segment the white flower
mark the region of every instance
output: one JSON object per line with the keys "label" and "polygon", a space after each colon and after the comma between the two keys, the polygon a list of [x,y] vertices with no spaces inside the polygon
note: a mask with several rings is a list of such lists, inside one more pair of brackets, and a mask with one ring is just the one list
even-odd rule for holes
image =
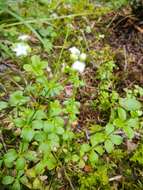
{"label": "white flower", "polygon": [[100,38],[104,39],[105,37],[105,35],[103,34],[99,34],[99,38]]}
{"label": "white flower", "polygon": [[87,57],[88,56],[84,53],[81,53],[79,58],[81,62],[82,61],[85,61]]}
{"label": "white flower", "polygon": [[30,52],[30,49],[29,45],[21,43],[18,43],[13,49],[14,52],[16,52],[16,56],[25,56],[29,53],[27,52]]}
{"label": "white flower", "polygon": [[71,53],[72,54],[79,56],[80,54],[80,50],[78,48],[74,47],[70,48],[69,50]]}
{"label": "white flower", "polygon": [[72,68],[80,73],[83,73],[85,69],[85,63],[80,61],[75,61],[72,66]]}
{"label": "white flower", "polygon": [[18,37],[18,40],[26,41],[31,38],[30,37],[30,36],[25,34],[21,35]]}

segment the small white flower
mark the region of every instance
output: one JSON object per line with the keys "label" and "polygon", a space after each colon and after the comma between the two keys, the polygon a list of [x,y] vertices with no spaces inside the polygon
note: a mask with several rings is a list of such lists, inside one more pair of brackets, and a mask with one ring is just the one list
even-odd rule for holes
{"label": "small white flower", "polygon": [[86,60],[87,56],[85,53],[81,53],[79,58],[81,62],[82,60],[84,62]]}
{"label": "small white flower", "polygon": [[18,40],[26,41],[31,38],[30,37],[30,36],[25,34],[21,35],[18,37]]}
{"label": "small white flower", "polygon": [[74,47],[70,48],[69,50],[71,53],[72,54],[79,56],[80,54],[80,50],[78,48]]}
{"label": "small white flower", "polygon": [[80,61],[75,61],[72,66],[72,68],[80,73],[83,73],[85,69],[85,63]]}
{"label": "small white flower", "polygon": [[27,52],[30,52],[30,48],[29,45],[21,43],[18,43],[13,49],[13,50],[16,54],[16,56],[25,56],[29,53]]}
{"label": "small white flower", "polygon": [[99,38],[100,38],[104,39],[105,37],[105,35],[103,34],[99,34]]}

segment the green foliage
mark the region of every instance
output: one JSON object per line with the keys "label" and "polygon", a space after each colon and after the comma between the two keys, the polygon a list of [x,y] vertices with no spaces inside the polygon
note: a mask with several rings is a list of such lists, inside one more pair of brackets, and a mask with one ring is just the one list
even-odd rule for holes
{"label": "green foliage", "polygon": [[[108,7],[103,7],[104,3],[100,1],[100,6],[96,8],[97,16],[94,12],[96,4],[91,1],[82,0],[78,1],[74,0],[66,0],[61,2],[40,0],[36,1],[32,0],[24,0],[22,1],[0,1],[0,14],[3,19],[0,26],[2,43],[0,47],[2,51],[2,63],[11,58],[10,66],[10,71],[7,75],[10,80],[10,84],[5,79],[3,88],[0,92],[2,99],[0,102],[0,118],[2,119],[0,133],[0,188],[17,190],[28,189],[79,189],[83,190],[88,189],[112,189],[113,187],[109,178],[117,174],[118,166],[121,165],[124,177],[129,173],[128,162],[143,164],[142,155],[143,148],[141,144],[135,151],[131,158],[124,146],[130,141],[132,144],[137,132],[142,132],[142,104],[143,88],[137,85],[129,89],[125,89],[122,93],[117,91],[115,82],[117,81],[114,71],[117,67],[114,60],[113,53],[109,46],[106,46],[100,51],[91,50],[91,55],[93,59],[97,64],[97,69],[93,71],[93,76],[89,76],[88,70],[84,73],[80,74],[71,68],[70,57],[66,50],[75,43],[85,51],[85,41],[88,49],[92,49],[88,44],[88,35],[92,34],[94,27],[87,27],[88,22],[90,26],[90,17],[94,19],[97,17],[100,22],[101,15],[109,10]],[[28,33],[30,37],[29,41],[23,42],[30,45],[32,50],[28,56],[24,57],[15,57],[10,48],[18,41],[17,36],[22,33]],[[114,7],[118,8],[125,4],[126,0],[118,1],[105,1]],[[91,115],[94,115],[94,119],[90,121],[91,118],[86,116],[86,112],[91,111]],[[91,60],[89,55],[86,67],[91,67]],[[57,64],[62,64],[57,72]],[[66,39],[67,27],[69,31],[68,37]],[[127,171],[124,171],[124,164],[126,164]],[[35,10],[31,11],[34,3]],[[94,89],[93,93],[87,89]],[[90,16],[86,17],[86,11]],[[92,110],[93,106],[96,113]],[[96,32],[95,36],[100,34]],[[100,39],[98,37],[97,44]],[[63,69],[62,65],[66,65]],[[80,18],[80,15],[85,16]]]}
{"label": "green foliage", "polygon": [[131,158],[130,160],[134,162],[139,163],[141,165],[143,165],[143,144],[141,144],[141,146],[140,144]]}

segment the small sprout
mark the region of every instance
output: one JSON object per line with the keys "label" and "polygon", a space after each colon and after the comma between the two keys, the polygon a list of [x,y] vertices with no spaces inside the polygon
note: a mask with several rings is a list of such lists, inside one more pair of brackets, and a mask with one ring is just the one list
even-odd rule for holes
{"label": "small sprout", "polygon": [[85,63],[80,61],[75,61],[72,66],[72,68],[80,73],[83,73],[85,69]]}
{"label": "small sprout", "polygon": [[17,43],[15,47],[12,49],[16,54],[17,57],[22,56],[27,56],[28,54],[31,50],[30,46],[26,44],[22,43]]}

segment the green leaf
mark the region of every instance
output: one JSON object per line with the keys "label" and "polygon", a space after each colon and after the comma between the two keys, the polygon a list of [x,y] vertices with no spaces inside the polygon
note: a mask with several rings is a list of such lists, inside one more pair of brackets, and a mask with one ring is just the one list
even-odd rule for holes
{"label": "green leaf", "polygon": [[110,137],[113,144],[118,145],[120,145],[122,143],[123,139],[121,136],[117,135],[111,135],[111,137]]}
{"label": "green leaf", "polygon": [[30,178],[35,178],[36,177],[36,173],[35,169],[40,162],[34,167],[26,170],[26,178],[20,180],[24,181],[25,186],[26,185],[25,182],[27,181],[27,177]]}
{"label": "green leaf", "polygon": [[0,111],[8,107],[8,103],[4,101],[0,101]]}
{"label": "green leaf", "polygon": [[[22,176],[20,179],[20,182],[24,185],[28,184],[28,178],[26,176]],[[27,169],[27,171],[28,171],[28,170]],[[34,175],[34,177],[35,177],[35,176]]]}
{"label": "green leaf", "polygon": [[49,113],[51,117],[53,116],[57,116],[61,114],[62,113],[62,109],[59,101],[58,100],[54,100],[56,101],[50,103],[50,113]]}
{"label": "green leaf", "polygon": [[98,154],[94,151],[91,151],[89,155],[89,159],[92,165],[93,165],[98,162],[99,156],[98,158]]}
{"label": "green leaf", "polygon": [[104,144],[105,146],[106,151],[109,153],[111,153],[113,151],[114,147],[114,146],[111,140],[106,140]]}
{"label": "green leaf", "polygon": [[32,123],[32,128],[35,129],[42,129],[44,126],[44,121],[42,120],[34,120]]}
{"label": "green leaf", "polygon": [[64,128],[60,126],[58,127],[56,127],[56,132],[59,136],[60,135],[64,134]]}
{"label": "green leaf", "polygon": [[51,149],[51,145],[49,141],[45,141],[47,142],[42,142],[39,147],[39,149],[40,151],[45,153],[50,151]]}
{"label": "green leaf", "polygon": [[17,156],[17,153],[15,149],[12,149],[8,150],[8,151],[4,156],[4,162],[6,166],[11,168],[12,167],[14,163],[12,163],[16,160]]}
{"label": "green leaf", "polygon": [[23,69],[24,67],[24,70],[28,72],[32,71],[32,66],[29,64],[24,64]]}
{"label": "green leaf", "polygon": [[98,154],[103,155],[103,154],[105,151],[102,146],[98,146],[94,148],[94,149]]}
{"label": "green leaf", "polygon": [[26,121],[21,118],[17,118],[13,120],[14,123],[16,127],[21,128],[24,126],[25,126],[26,122]]}
{"label": "green leaf", "polygon": [[42,189],[41,181],[37,178],[35,178],[33,182],[33,189],[37,189],[35,190],[39,189]]}
{"label": "green leaf", "polygon": [[106,125],[106,126],[105,130],[108,135],[112,133],[114,130],[115,129],[113,125],[109,123]]}
{"label": "green leaf", "polygon": [[89,144],[82,144],[80,148],[80,156],[82,156],[87,152],[91,149],[90,148]]}
{"label": "green leaf", "polygon": [[35,170],[36,174],[42,174],[45,170],[45,164],[43,160],[41,161],[37,164],[36,163]]}
{"label": "green leaf", "polygon": [[141,106],[141,103],[134,98],[122,98],[119,100],[119,104],[128,111],[131,111],[140,110]]}
{"label": "green leaf", "polygon": [[80,167],[78,168],[84,168],[85,164],[84,160],[81,159],[79,162],[78,166]]}
{"label": "green leaf", "polygon": [[44,70],[48,65],[49,64],[45,61],[40,60],[40,57],[36,55],[35,55],[31,57],[31,64],[26,64],[24,65],[24,69],[29,72],[31,72],[31,74],[34,74],[36,76],[42,76],[44,72]]}
{"label": "green leaf", "polygon": [[12,186],[12,190],[21,190],[21,186],[18,180],[15,180],[15,181]]}
{"label": "green leaf", "polygon": [[122,120],[118,118],[113,121],[114,126],[118,127],[119,128],[124,128],[125,124],[125,121]]}
{"label": "green leaf", "polygon": [[4,176],[2,179],[2,184],[4,185],[8,185],[13,183],[14,179],[14,177],[10,176]]}
{"label": "green leaf", "polygon": [[51,121],[44,121],[44,128],[43,126],[44,132],[49,133],[54,132],[55,126],[54,128],[54,123]]}
{"label": "green leaf", "polygon": [[42,142],[46,140],[46,133],[42,131],[35,131],[34,141],[35,140],[39,142]]}
{"label": "green leaf", "polygon": [[16,170],[23,170],[25,168],[26,162],[24,158],[22,157],[20,158],[18,158],[16,162]]}
{"label": "green leaf", "polygon": [[46,165],[49,171],[50,170],[51,170],[55,168],[56,166],[56,162],[54,158],[52,158],[46,161]]}
{"label": "green leaf", "polygon": [[69,141],[73,139],[74,137],[74,133],[71,131],[68,130],[64,132],[63,139],[65,141]]}
{"label": "green leaf", "polygon": [[24,156],[25,158],[26,159],[30,161],[37,161],[37,155],[36,151],[32,151],[28,150],[29,151],[25,152]]}
{"label": "green leaf", "polygon": [[138,129],[139,127],[139,118],[131,118],[129,119],[128,119],[126,123],[128,127],[133,127],[131,128]]}
{"label": "green leaf", "polygon": [[52,151],[55,147],[59,147],[59,140],[60,142],[59,136],[53,133],[52,133],[48,135],[49,145],[51,148]]}
{"label": "green leaf", "polygon": [[134,131],[131,127],[127,126],[125,126],[124,129],[123,129],[128,138],[131,139],[134,137]]}
{"label": "green leaf", "polygon": [[45,119],[47,118],[47,114],[42,110],[38,109],[40,110],[37,110],[34,116],[34,119],[40,120]]}
{"label": "green leaf", "polygon": [[28,127],[26,127],[22,129],[21,136],[24,140],[29,142],[33,139],[35,132],[32,128]]}
{"label": "green leaf", "polygon": [[79,160],[79,156],[75,154],[72,156],[72,161],[75,162],[77,162]]}
{"label": "green leaf", "polygon": [[118,110],[118,115],[121,120],[125,121],[127,117],[126,115],[126,111],[122,108],[119,107]]}
{"label": "green leaf", "polygon": [[93,146],[97,145],[99,143],[104,142],[105,138],[105,135],[102,133],[96,133],[96,134],[91,136],[90,140],[92,145]]}
{"label": "green leaf", "polygon": [[10,95],[10,97],[9,102],[11,106],[23,105],[24,104],[29,101],[29,97],[23,96],[23,91],[17,91],[13,93]]}

